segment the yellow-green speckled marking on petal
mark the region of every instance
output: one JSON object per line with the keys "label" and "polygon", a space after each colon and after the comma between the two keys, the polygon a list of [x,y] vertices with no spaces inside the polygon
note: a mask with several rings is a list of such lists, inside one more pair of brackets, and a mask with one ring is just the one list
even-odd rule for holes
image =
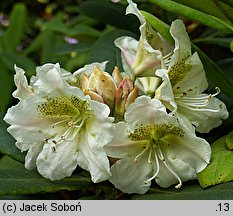
{"label": "yellow-green speckled marking on petal", "polygon": [[184,137],[184,133],[180,128],[170,124],[157,124],[159,125],[153,124],[147,124],[145,125],[141,125],[136,128],[133,132],[129,134],[129,137],[130,139],[135,141],[150,140],[158,141],[159,139],[164,137],[168,135],[172,135],[180,137]]}
{"label": "yellow-green speckled marking on petal", "polygon": [[152,46],[152,41],[154,37],[155,36],[151,33],[150,32],[149,26],[147,24],[146,27],[146,32],[145,30],[147,42]]}
{"label": "yellow-green speckled marking on petal", "polygon": [[176,62],[171,68],[169,71],[169,78],[172,86],[174,86],[179,82],[183,80],[186,75],[191,69],[191,65],[186,63],[185,60],[181,60],[181,61]]}
{"label": "yellow-green speckled marking on petal", "polygon": [[42,115],[47,116],[72,116],[81,114],[83,115],[87,114],[91,112],[88,102],[80,99],[76,96],[74,95],[69,96],[71,97],[65,96],[58,96],[54,97],[46,96],[46,102],[38,105],[37,108],[38,112]]}

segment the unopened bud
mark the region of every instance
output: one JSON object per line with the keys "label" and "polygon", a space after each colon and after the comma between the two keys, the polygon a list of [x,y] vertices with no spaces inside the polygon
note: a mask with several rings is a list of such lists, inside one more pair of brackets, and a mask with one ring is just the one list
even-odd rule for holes
{"label": "unopened bud", "polygon": [[135,100],[138,95],[138,88],[134,86],[134,82],[128,77],[125,77],[119,85],[116,92],[115,109],[114,116],[115,114],[116,121],[118,121],[122,120],[126,109],[129,105],[130,104]]}
{"label": "unopened bud", "polygon": [[85,89],[83,92],[85,95],[89,95],[91,99],[97,101],[101,103],[104,103],[104,101],[102,97],[95,92],[91,91],[89,91]]}
{"label": "unopened bud", "polygon": [[118,67],[115,66],[114,70],[113,71],[112,76],[117,86],[119,86],[119,85],[123,79],[123,78],[118,68]]}

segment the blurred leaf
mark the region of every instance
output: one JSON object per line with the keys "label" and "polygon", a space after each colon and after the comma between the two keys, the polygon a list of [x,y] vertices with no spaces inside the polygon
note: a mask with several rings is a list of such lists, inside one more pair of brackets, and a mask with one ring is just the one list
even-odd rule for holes
{"label": "blurred leaf", "polygon": [[219,0],[222,2],[228,5],[229,7],[230,5],[233,9],[233,1],[231,0]]}
{"label": "blurred leaf", "polygon": [[218,38],[207,37],[205,38],[198,38],[191,41],[196,44],[197,43],[201,43],[199,42],[207,44],[216,45],[223,47],[230,48],[230,45],[233,38],[226,38],[228,37]]}
{"label": "blurred leaf", "polygon": [[16,142],[14,138],[7,132],[7,128],[9,125],[3,120],[4,116],[4,115],[2,112],[0,115],[0,151],[1,153],[9,156],[13,158],[18,161],[22,162],[22,163],[24,162],[25,154],[26,153],[21,153],[21,151],[15,146],[15,142]]}
{"label": "blurred leaf", "polygon": [[62,55],[64,54],[68,54],[72,52],[85,52],[90,51],[91,47],[92,44],[90,43],[84,42],[80,42],[82,43],[72,44],[63,44],[56,47],[53,51],[54,53]]}
{"label": "blurred leaf", "polygon": [[65,66],[66,70],[70,71],[74,71],[84,66],[88,57],[89,53],[85,52],[80,52],[82,53],[77,53],[75,57],[69,58],[70,59],[66,62]]}
{"label": "blurred leaf", "polygon": [[232,53],[233,51],[233,41],[232,39],[230,46]]}
{"label": "blurred leaf", "polygon": [[102,23],[109,24],[115,26],[120,29],[125,29],[131,31],[135,33],[139,33],[139,22],[136,17],[132,16],[125,16],[125,9],[126,7],[120,4],[116,4],[108,2],[100,1],[92,0],[94,1],[89,1],[81,3],[80,10],[81,14],[85,14],[85,15],[96,19],[102,22]]}
{"label": "blurred leaf", "polygon": [[79,39],[84,39],[86,40],[92,38],[98,38],[101,34],[101,32],[93,28],[82,23],[78,24],[73,27],[71,27],[66,23],[63,21],[63,17],[59,16],[55,16],[51,21],[44,24],[44,27],[48,30],[58,32],[63,34],[64,35],[73,37],[75,36]]}
{"label": "blurred leaf", "polygon": [[[230,19],[230,20],[233,19],[233,9],[229,6],[223,3],[218,0],[194,0],[196,1],[190,0],[172,0],[174,1],[190,7],[203,12],[219,18],[224,20],[228,20],[229,22],[228,16],[232,17]],[[208,5],[208,7],[205,6]]]}
{"label": "blurred leaf", "polygon": [[5,31],[2,37],[0,37],[1,44],[2,42],[2,47],[4,51],[15,51],[20,43],[20,42],[24,35],[25,25],[27,22],[27,13],[25,5],[22,3],[15,3],[14,6],[10,15],[10,24],[9,28]]}
{"label": "blurred leaf", "polygon": [[53,17],[51,21],[47,22],[43,25],[43,28],[48,29],[54,31],[61,32],[67,34],[68,31],[69,33],[69,29],[67,24],[63,21],[64,17],[64,15],[60,13],[58,14],[57,15]]}
{"label": "blurred leaf", "polygon": [[156,188],[152,188],[150,189],[148,194],[142,195],[136,195],[132,197],[132,199],[143,200],[232,200],[233,198],[233,182],[229,182],[206,189],[201,188],[196,182],[187,182],[179,189],[171,188],[165,189],[157,187]]}
{"label": "blurred leaf", "polygon": [[184,16],[192,20],[194,20],[203,24],[219,30],[221,31],[228,32],[232,32],[233,30],[233,26],[232,24],[225,21],[209,15],[204,13],[200,11],[189,7],[170,0],[162,0],[164,1],[158,0],[151,0],[149,1],[168,11],[176,14]]}
{"label": "blurred leaf", "polygon": [[198,178],[200,185],[204,188],[225,182],[232,181],[233,179],[233,165],[232,167],[233,161],[233,152],[228,149],[226,145],[226,136],[223,136],[223,137],[214,142],[211,146],[212,150],[211,162],[202,172],[198,174]]}
{"label": "blurred leaf", "polygon": [[0,161],[0,174],[1,172],[0,181],[0,195],[13,195],[34,194],[43,192],[50,193],[65,190],[73,191],[74,190],[81,190],[85,188],[89,188],[91,186],[91,182],[89,178],[79,176],[77,174],[65,179],[57,181],[51,181],[42,177],[35,171],[29,171],[24,168],[24,165],[11,159],[7,157],[3,157]]}
{"label": "blurred leaf", "polygon": [[214,85],[220,88],[223,93],[232,99],[233,99],[233,84],[219,66],[213,61],[203,52],[196,46],[193,43],[192,45],[193,49],[198,52],[200,58],[203,64],[204,68],[206,72],[207,79]]}
{"label": "blurred leaf", "polygon": [[115,39],[121,36],[135,36],[134,34],[128,31],[124,30],[114,30],[104,34],[103,36],[99,38],[93,46],[91,50],[90,55],[87,61],[89,61],[87,63],[97,62],[110,61],[108,62],[106,70],[111,73],[114,67],[114,66],[118,66],[121,70],[121,61],[120,52],[116,46],[115,48],[114,41]]}
{"label": "blurred leaf", "polygon": [[[192,47],[194,51],[197,51],[202,62],[206,73],[207,79],[215,86],[216,86],[220,87],[221,91],[228,96],[233,99],[233,85],[229,80],[228,78],[218,65],[214,62],[203,52],[196,46],[192,43]],[[158,18],[157,18],[150,14],[144,11],[142,13],[143,15],[146,19],[148,23],[150,23],[153,28],[157,31],[167,40],[171,43],[175,43],[171,36],[169,32],[170,27],[162,21],[158,21]]]}
{"label": "blurred leaf", "polygon": [[49,34],[49,31],[44,31],[40,33],[32,40],[32,41],[28,47],[23,51],[23,55],[27,55],[32,53],[35,52],[39,51],[47,37],[47,34]]}
{"label": "blurred leaf", "polygon": [[73,37],[75,37],[79,39],[87,40],[87,38],[98,38],[101,34],[101,32],[89,26],[83,24],[79,24],[74,27],[72,29],[71,27],[67,35]]}
{"label": "blurred leaf", "polygon": [[23,55],[18,54],[14,52],[2,52],[4,53],[0,53],[0,57],[2,61],[5,65],[7,69],[11,72],[13,78],[14,70],[14,66],[15,64],[19,67],[23,68],[28,76],[29,76],[33,75],[36,67],[35,63],[29,58]]}
{"label": "blurred leaf", "polygon": [[58,58],[56,57],[54,52],[53,51],[58,44],[60,44],[64,43],[64,38],[58,35],[54,32],[50,30],[47,30],[46,32],[46,36],[43,41],[43,43],[41,47],[41,53],[40,58],[41,56],[40,63],[40,64],[44,64],[50,62],[52,63],[61,62],[61,57]]}

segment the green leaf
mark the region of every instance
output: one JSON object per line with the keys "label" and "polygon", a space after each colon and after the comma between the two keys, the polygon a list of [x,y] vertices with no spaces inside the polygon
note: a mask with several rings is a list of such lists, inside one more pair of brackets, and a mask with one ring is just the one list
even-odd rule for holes
{"label": "green leaf", "polygon": [[148,194],[142,195],[137,195],[132,197],[132,199],[143,200],[229,200],[233,199],[233,182],[229,182],[206,189],[201,188],[195,181],[191,182],[187,182],[183,183],[183,185],[180,189],[170,188],[165,189],[157,187],[153,188],[149,190]]}
{"label": "green leaf", "polygon": [[6,156],[0,160],[0,195],[13,195],[34,194],[44,192],[48,193],[57,192],[61,190],[70,190],[68,191],[81,190],[86,188],[90,188],[91,184],[90,178],[80,176],[80,175],[76,174],[71,177],[62,180],[56,181],[51,181],[40,176],[36,170],[30,171],[25,169],[23,164],[17,162],[10,158]]}
{"label": "green leaf", "polygon": [[21,153],[21,152],[15,145],[16,140],[7,132],[7,128],[9,125],[3,120],[4,116],[4,115],[2,112],[0,115],[0,153],[7,155],[15,159],[16,160],[21,162],[24,163],[25,153]]}
{"label": "green leaf", "polygon": [[230,44],[230,48],[233,53],[233,39]]}
{"label": "green leaf", "polygon": [[222,2],[233,8],[233,0],[219,0]]}
{"label": "green leaf", "polygon": [[87,38],[98,38],[101,34],[101,32],[91,27],[81,23],[81,24],[76,25],[75,27],[71,27],[62,20],[63,18],[59,16],[53,18],[53,20],[47,23],[45,23],[44,27],[48,30],[58,32],[63,34],[67,36],[76,37],[79,39],[83,39],[83,38],[87,40]]}
{"label": "green leaf", "polygon": [[15,64],[19,67],[23,68],[28,76],[34,75],[35,71],[36,65],[31,59],[23,55],[18,54],[14,52],[2,52],[4,53],[0,53],[0,57],[8,70],[11,72],[13,78],[14,70],[14,66]]}
{"label": "green leaf", "polygon": [[[203,12],[211,15],[224,20],[231,20],[233,17],[232,18],[233,9],[229,6],[223,3],[218,0],[194,0],[196,1],[190,0],[172,0],[174,1],[190,7]],[[208,5],[208,7],[205,6]],[[230,16],[230,18],[227,17]]]}
{"label": "green leaf", "polygon": [[233,38],[221,37],[223,38],[217,37],[207,37],[203,38],[198,38],[191,41],[194,43],[203,43],[212,45],[216,45],[227,48],[230,48],[230,45]]}
{"label": "green leaf", "polygon": [[111,73],[114,68],[114,66],[118,66],[120,70],[121,68],[121,61],[120,52],[118,48],[114,46],[114,40],[119,37],[122,36],[135,36],[134,34],[128,31],[122,30],[114,30],[103,34],[103,36],[99,38],[93,46],[91,50],[90,55],[87,61],[87,63],[97,62],[110,61],[108,62],[106,70]]}
{"label": "green leaf", "polygon": [[228,136],[223,136],[223,137],[214,142],[211,146],[212,150],[211,162],[202,172],[198,174],[198,178],[200,185],[204,188],[214,185],[226,182],[231,181],[233,180],[233,165],[232,167],[233,161],[233,152],[228,149],[226,145],[226,137]]}
{"label": "green leaf", "polygon": [[92,44],[90,43],[80,42],[82,43],[72,44],[64,44],[60,45],[55,48],[54,48],[53,52],[60,55],[69,54],[72,52],[76,52],[80,53],[81,52],[85,52],[90,51],[91,47]]}
{"label": "green leaf", "polygon": [[[206,54],[199,49],[196,45],[192,44],[193,51],[197,51],[200,57],[204,67],[206,74],[208,80],[215,86],[216,86],[220,87],[221,91],[226,95],[233,99],[233,84],[231,83],[226,75],[217,64],[210,59]],[[144,16],[148,23],[150,23],[153,28],[157,31],[167,40],[171,43],[175,43],[171,36],[169,31],[170,27],[165,23],[152,15],[146,12],[142,11],[143,16]]]}
{"label": "green leaf", "polygon": [[196,51],[197,51],[205,69],[207,78],[213,85],[219,87],[223,93],[233,99],[233,84],[226,75],[217,64],[213,61],[203,52],[196,46],[193,44],[192,43],[192,48]]}
{"label": "green leaf", "polygon": [[200,11],[189,7],[170,0],[162,0],[164,1],[158,0],[151,0],[149,1],[168,11],[176,14],[184,16],[192,20],[194,20],[203,24],[219,30],[221,31],[228,32],[232,32],[233,30],[233,26],[232,24],[225,21],[209,15],[204,13]]}
{"label": "green leaf", "polygon": [[123,29],[131,31],[135,33],[139,33],[139,22],[136,17],[132,16],[125,16],[125,6],[119,5],[121,4],[116,4],[108,2],[100,1],[92,0],[94,1],[88,1],[81,4],[80,9],[81,14],[94,18],[102,22],[102,23],[109,24],[115,26],[120,29]]}
{"label": "green leaf", "polygon": [[27,13],[25,5],[21,3],[17,3],[16,5],[15,3],[12,11],[10,15],[10,25],[9,27],[3,35],[2,38],[0,37],[2,44],[3,49],[4,47],[4,51],[15,51],[24,35],[25,25],[27,22]]}

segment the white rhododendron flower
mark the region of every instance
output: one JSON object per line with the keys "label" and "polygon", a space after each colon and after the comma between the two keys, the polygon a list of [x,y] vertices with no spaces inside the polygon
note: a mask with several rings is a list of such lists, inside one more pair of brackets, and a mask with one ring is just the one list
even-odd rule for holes
{"label": "white rhododendron flower", "polygon": [[119,159],[111,168],[112,175],[109,180],[113,183],[115,187],[126,193],[137,193],[144,194],[149,188],[153,179],[158,185],[166,188],[176,183],[176,188],[181,187],[183,181],[197,178],[197,173],[203,170],[210,161],[211,151],[208,142],[201,138],[196,137],[193,128],[189,130],[185,127],[181,127],[175,118],[166,113],[166,109],[159,100],[144,96],[140,96],[135,102],[128,107],[125,114],[125,122],[120,122],[115,125],[114,136],[113,140],[105,147],[108,156]]}
{"label": "white rhododendron flower", "polygon": [[163,82],[156,91],[156,98],[160,99],[168,109],[174,113],[180,121],[186,120],[188,119],[192,124],[196,126],[196,130],[203,133],[208,132],[215,127],[219,126],[222,122],[222,119],[228,119],[228,113],[224,103],[215,97],[220,92],[219,88],[216,88],[216,93],[212,95],[203,93],[208,87],[207,81],[202,63],[197,53],[191,54],[191,43],[182,20],[177,20],[172,23],[170,32],[175,42],[175,48],[170,60],[167,65],[167,69],[159,69],[156,71],[156,75],[162,78]]}
{"label": "white rhododendron flower", "polygon": [[110,111],[107,105],[92,100],[85,96],[79,88],[70,85],[65,81],[63,71],[58,64],[46,64],[37,68],[36,77],[32,77],[30,85],[28,85],[22,69],[16,67],[15,81],[17,88],[13,95],[20,99],[19,103],[8,110],[4,118],[5,121],[10,124],[8,131],[17,141],[16,146],[23,151],[28,151],[25,160],[25,168],[30,169],[37,168],[40,174],[46,178],[53,180],[57,180],[71,175],[77,165],[90,172],[93,182],[97,182],[105,180],[109,178],[110,174],[109,162],[103,147],[106,144],[110,141],[112,136],[111,129],[113,118],[109,116]]}
{"label": "white rhododendron flower", "polygon": [[161,35],[154,31],[150,24],[148,24],[143,16],[138,9],[136,4],[129,0],[128,1],[129,5],[126,9],[126,14],[133,14],[137,16],[141,24],[140,29],[141,33],[139,41],[131,37],[125,36],[120,37],[115,40],[115,44],[121,51],[122,61],[125,72],[130,75],[134,78],[135,77],[154,76],[156,69],[164,68],[166,67],[165,62],[170,57],[173,46],[164,39]]}
{"label": "white rhododendron flower", "polygon": [[141,24],[140,29],[141,35],[139,41],[129,37],[121,37],[115,40],[115,45],[121,49],[123,67],[133,77],[140,77],[136,81],[140,91],[144,94],[148,95],[152,97],[154,96],[158,99],[182,122],[189,122],[196,127],[197,132],[206,133],[218,126],[222,123],[222,119],[228,119],[228,113],[225,104],[215,97],[220,91],[218,87],[215,94],[207,94],[203,93],[208,87],[206,76],[202,63],[197,53],[192,54],[191,49],[191,43],[183,23],[180,19],[173,22],[169,31],[175,42],[175,46],[168,43],[148,24],[143,16],[138,9],[136,4],[129,0],[128,1],[129,4],[126,10],[127,14],[131,13],[137,16]]}

